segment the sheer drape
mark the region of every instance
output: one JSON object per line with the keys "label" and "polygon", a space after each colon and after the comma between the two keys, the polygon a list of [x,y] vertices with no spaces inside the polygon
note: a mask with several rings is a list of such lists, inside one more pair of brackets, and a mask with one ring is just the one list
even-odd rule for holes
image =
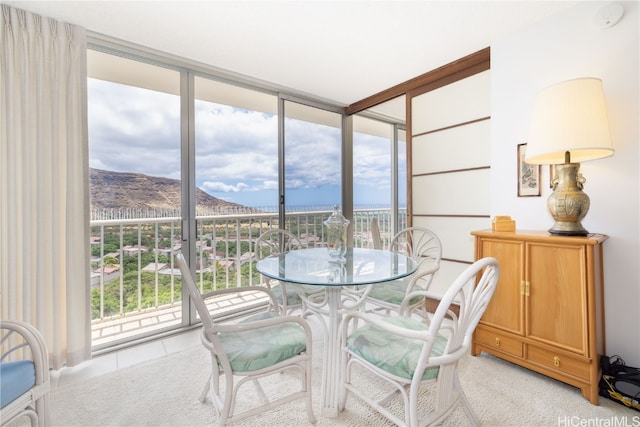
{"label": "sheer drape", "polygon": [[50,355],[51,366],[56,369],[64,365],[74,365],[89,358],[91,345],[89,281],[89,200],[86,104],[86,33],[84,29],[2,5],[0,53],[0,216],[0,319],[24,320],[36,326],[44,335]]}

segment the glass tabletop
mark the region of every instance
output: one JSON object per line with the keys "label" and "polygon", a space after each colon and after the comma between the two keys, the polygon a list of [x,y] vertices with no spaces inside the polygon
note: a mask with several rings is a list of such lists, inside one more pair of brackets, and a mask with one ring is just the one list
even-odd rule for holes
{"label": "glass tabletop", "polygon": [[308,249],[294,250],[286,253],[265,258],[259,261],[256,266],[258,271],[265,276],[282,281],[310,285],[335,286],[358,285],[383,282],[404,277],[414,272],[417,267],[416,262],[411,258],[403,254],[386,250],[358,248],[348,249],[343,262],[334,262],[330,260],[326,248],[312,248]]}

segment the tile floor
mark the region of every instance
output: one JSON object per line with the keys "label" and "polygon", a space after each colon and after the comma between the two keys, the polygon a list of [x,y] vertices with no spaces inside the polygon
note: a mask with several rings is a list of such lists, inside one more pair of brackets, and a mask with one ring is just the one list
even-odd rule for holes
{"label": "tile floor", "polygon": [[[50,370],[51,385],[52,389],[82,381],[134,365],[149,360],[158,358],[196,346],[202,346],[200,337],[201,327],[197,327],[180,333],[122,349],[95,356],[90,360],[73,367],[66,367],[59,370]],[[321,352],[324,345],[322,332],[316,316],[309,316],[308,320],[313,332],[314,348]]]}
{"label": "tile floor", "polygon": [[54,388],[67,385],[121,369],[144,361],[166,356],[172,353],[194,346],[200,345],[200,327],[185,332],[97,356],[76,366],[51,371],[51,387]]}

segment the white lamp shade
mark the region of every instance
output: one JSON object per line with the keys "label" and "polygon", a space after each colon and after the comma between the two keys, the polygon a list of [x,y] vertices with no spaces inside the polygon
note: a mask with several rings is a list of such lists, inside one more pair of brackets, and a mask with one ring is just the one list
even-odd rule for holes
{"label": "white lamp shade", "polygon": [[575,163],[607,157],[614,154],[611,139],[602,81],[596,78],[580,78],[559,83],[542,90],[535,99],[530,132],[525,155],[525,162],[532,164],[565,164],[565,152],[570,151],[570,162]]}

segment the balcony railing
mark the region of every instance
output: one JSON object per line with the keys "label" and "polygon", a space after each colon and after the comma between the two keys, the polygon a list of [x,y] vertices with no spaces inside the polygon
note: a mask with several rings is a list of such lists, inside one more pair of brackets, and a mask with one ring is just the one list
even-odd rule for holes
{"label": "balcony railing", "polygon": [[[161,217],[171,212],[149,213],[127,211],[109,214],[110,218],[91,221],[91,283],[93,348],[99,349],[174,328],[182,325],[182,302],[180,273],[174,264],[174,255],[182,250],[181,227],[182,219],[177,216]],[[280,226],[277,213],[261,213],[256,210],[248,213],[228,212],[197,216],[196,221],[196,275],[201,291],[261,284],[262,278],[255,268],[254,242],[263,232]],[[323,246],[325,229],[322,222],[331,214],[329,209],[287,213],[284,227],[299,236],[304,247]],[[355,209],[352,226],[354,247],[372,247],[370,227],[372,218],[377,217],[383,243],[388,243],[392,233],[392,220],[390,209]],[[217,316],[231,316],[236,311],[246,309],[257,302],[235,298],[212,309]],[[406,227],[406,211],[402,210],[398,218],[399,228]],[[134,218],[142,213],[146,218]]]}

